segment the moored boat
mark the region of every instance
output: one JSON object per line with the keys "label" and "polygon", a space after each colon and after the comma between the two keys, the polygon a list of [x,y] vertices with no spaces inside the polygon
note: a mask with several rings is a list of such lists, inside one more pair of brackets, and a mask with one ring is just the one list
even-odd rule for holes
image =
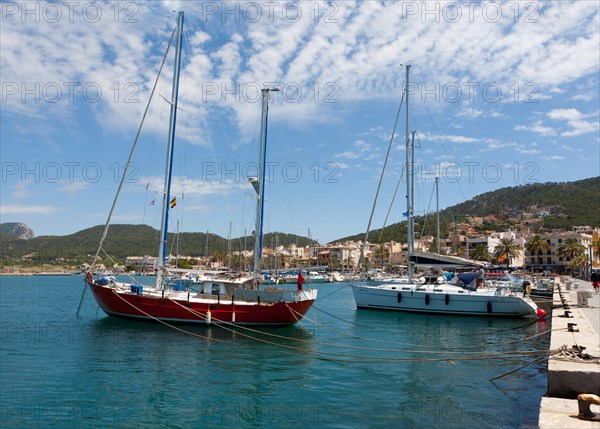
{"label": "moored boat", "polygon": [[[168,218],[171,202],[170,193],[175,135],[178,90],[184,15],[181,11],[178,18],[172,92],[170,103],[171,109],[164,189],[162,199],[161,237],[159,247],[157,276],[155,285],[143,285],[139,281],[123,282],[107,277],[94,278],[90,271],[86,276],[86,282],[101,309],[110,316],[161,321],[211,324],[264,325],[289,325],[297,322],[307,313],[318,295],[315,289],[303,290],[300,282],[297,289],[270,288],[262,286],[259,276],[262,247],[262,234],[266,152],[266,139],[269,91],[278,90],[262,89],[262,112],[261,145],[258,176],[250,179],[257,193],[256,243],[255,248],[254,270],[252,275],[214,276],[200,276],[195,278],[169,277],[171,273],[181,270],[170,270],[167,264],[166,246],[168,230]],[[110,224],[111,217],[123,182],[128,171],[126,167],[106,224],[100,244],[92,265],[93,268],[99,255]],[[186,287],[186,280],[196,284],[194,290]],[[85,295],[85,286],[80,303],[80,309]]]}
{"label": "moored boat", "polygon": [[352,285],[355,302],[358,309],[375,309],[439,314],[493,316],[532,316],[545,314],[544,310],[539,310],[534,302],[522,292],[518,292],[505,285],[494,287],[485,287],[471,286],[471,282],[484,281],[484,270],[463,281],[457,276],[456,283],[448,283],[442,276],[436,284],[423,284],[414,278],[414,223],[412,198],[414,179],[414,132],[410,133],[408,104],[409,100],[409,75],[410,65],[406,65],[406,86],[404,95],[406,99],[406,133],[407,209],[406,216],[407,228],[408,278],[400,282],[389,282],[377,285],[366,285],[356,284]]}

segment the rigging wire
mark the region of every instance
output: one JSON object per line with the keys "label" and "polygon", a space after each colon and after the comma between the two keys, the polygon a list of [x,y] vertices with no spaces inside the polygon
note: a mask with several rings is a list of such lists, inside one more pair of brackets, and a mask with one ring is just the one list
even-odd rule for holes
{"label": "rigging wire", "polygon": [[435,188],[432,188],[432,191],[424,218],[423,223],[421,234],[421,238],[424,234],[425,226],[426,226],[428,217],[429,215],[431,204],[435,192]]}
{"label": "rigging wire", "polygon": [[391,148],[395,134],[396,129],[401,110],[406,92],[406,87],[402,93],[402,94],[390,139],[385,159],[377,189],[372,208],[369,220],[365,234],[363,246],[361,248],[361,252],[359,257],[359,261],[357,265],[357,271],[364,262],[365,260],[365,249],[369,234],[374,214],[376,207],[378,197],[388,161]]}
{"label": "rigging wire", "polygon": [[[141,132],[149,107],[157,85],[170,48],[177,29],[176,27],[173,32],[163,59],[148,102],[145,110],[132,147],[119,184],[116,195],[109,213],[104,229],[100,242],[92,263],[92,271],[94,268],[105,239],[107,235],[110,224],[110,221],[114,212],[119,195],[127,177],[127,175]],[[85,285],[82,294],[76,314],[78,317],[80,312],[87,289],[87,285]]]}
{"label": "rigging wire", "polygon": [[405,169],[405,165],[403,164],[401,173],[397,183],[396,186],[391,202],[382,227],[381,227],[379,236],[377,242],[379,245],[381,242],[382,236],[384,232],[384,230],[387,224],[388,219],[394,204],[400,184],[401,184]]}

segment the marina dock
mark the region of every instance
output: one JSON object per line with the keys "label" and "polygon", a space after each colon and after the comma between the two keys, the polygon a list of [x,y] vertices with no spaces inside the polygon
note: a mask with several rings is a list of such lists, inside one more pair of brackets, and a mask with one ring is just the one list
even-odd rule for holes
{"label": "marina dock", "polygon": [[[600,394],[600,322],[600,293],[595,293],[590,282],[568,278],[561,278],[559,286],[554,292],[553,298],[552,327],[550,350],[562,349],[560,353],[553,355],[548,361],[548,393],[541,401],[539,420],[539,429],[576,428],[600,428],[600,421],[583,420],[578,418],[579,413],[577,395],[583,393]],[[599,415],[600,405],[591,405],[591,411]]]}

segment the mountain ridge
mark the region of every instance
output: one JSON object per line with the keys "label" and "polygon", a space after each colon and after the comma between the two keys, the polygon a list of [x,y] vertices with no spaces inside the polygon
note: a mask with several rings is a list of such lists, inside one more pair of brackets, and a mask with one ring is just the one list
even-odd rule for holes
{"label": "mountain ridge", "polygon": [[[481,194],[466,202],[452,206],[440,211],[442,237],[448,237],[452,229],[470,236],[485,235],[487,231],[504,230],[526,224],[534,232],[546,229],[561,229],[568,230],[577,225],[600,226],[600,176],[572,182],[549,182],[507,187]],[[77,263],[88,261],[95,254],[104,226],[99,225],[64,236],[42,236],[23,239],[19,231],[32,231],[23,223],[14,222],[0,224],[0,239],[2,243],[1,261],[5,264],[13,261],[52,262],[70,261]],[[104,246],[106,253],[121,261],[127,256],[156,255],[158,250],[159,231],[147,225],[115,224],[110,227]],[[195,257],[227,253],[228,240],[215,234],[199,232],[179,233],[178,254]],[[371,231],[369,242],[406,241],[405,221]],[[311,239],[288,233],[267,233],[264,238],[265,246],[296,244],[300,246],[315,244]],[[250,236],[231,239],[232,251],[253,250],[255,237]],[[425,222],[425,216],[416,218],[417,231],[423,230],[423,235],[435,235],[435,225],[433,220]],[[167,245],[168,253],[177,253],[175,234],[170,233]],[[331,243],[364,239],[364,232],[330,241]],[[538,212],[548,212],[543,218],[536,217]],[[532,219],[523,219],[525,215],[533,215]]]}

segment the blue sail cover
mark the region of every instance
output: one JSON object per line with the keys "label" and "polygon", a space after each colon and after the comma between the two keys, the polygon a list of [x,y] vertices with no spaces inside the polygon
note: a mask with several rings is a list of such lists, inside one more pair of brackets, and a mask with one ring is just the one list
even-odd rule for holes
{"label": "blue sail cover", "polygon": [[477,273],[458,273],[457,276],[464,284],[463,288],[464,287],[471,290],[475,290],[477,286],[472,283],[476,280],[477,276]]}

